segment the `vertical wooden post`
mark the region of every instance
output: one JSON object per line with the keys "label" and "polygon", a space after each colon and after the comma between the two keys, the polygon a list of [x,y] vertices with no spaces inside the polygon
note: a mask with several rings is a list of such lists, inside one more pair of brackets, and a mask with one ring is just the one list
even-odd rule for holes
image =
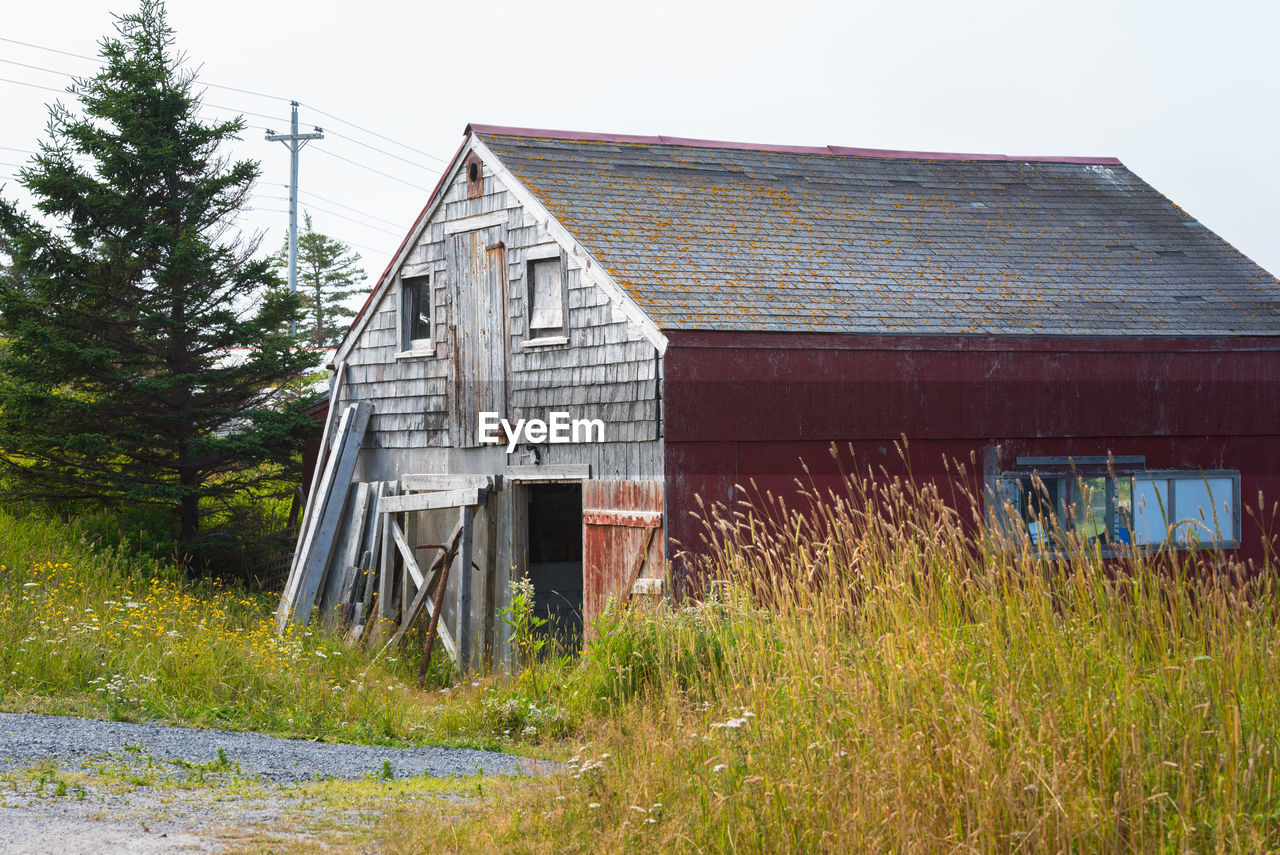
{"label": "vertical wooden post", "polygon": [[382,531],[381,538],[381,564],[378,583],[378,618],[391,618],[391,588],[394,569],[394,554],[395,548],[390,531],[391,514],[384,512],[381,516]]}
{"label": "vertical wooden post", "polygon": [[[416,589],[411,575],[404,566],[402,557],[402,568],[400,592],[400,612],[402,625],[408,614],[410,606],[413,600],[413,595]],[[410,527],[411,513],[399,515],[403,521],[401,529],[407,541],[416,534]]]}
{"label": "vertical wooden post", "polygon": [[461,507],[460,515],[461,537],[459,552],[458,650],[458,665],[460,672],[468,672],[474,659],[471,629],[473,540],[474,504]]}

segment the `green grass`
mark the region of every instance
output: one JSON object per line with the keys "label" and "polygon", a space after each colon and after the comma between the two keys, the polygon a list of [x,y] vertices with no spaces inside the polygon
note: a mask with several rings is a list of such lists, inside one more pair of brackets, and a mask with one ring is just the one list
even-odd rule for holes
{"label": "green grass", "polygon": [[99,545],[73,523],[69,525],[34,516],[0,515],[0,709],[130,720],[147,720],[370,744],[429,742],[497,746],[501,740],[481,725],[485,690],[467,685],[446,693],[416,690],[416,664],[393,651],[368,653],[318,631],[306,630],[280,638],[274,632],[275,595],[252,595],[235,586],[185,581],[173,565]]}
{"label": "green grass", "polygon": [[1107,562],[1083,540],[1066,535],[1054,561],[1036,555],[1023,536],[983,526],[979,513],[951,511],[931,488],[863,483],[813,511],[785,514],[777,505],[710,517],[706,577],[720,581],[701,605],[609,611],[581,660],[540,663],[535,670],[423,693],[411,688],[417,663],[374,657],[317,633],[274,639],[267,602],[216,586],[183,584],[163,567],[92,549],[75,534],[0,515],[0,541],[9,581],[0,611],[1,690],[5,707],[154,718],[334,739],[468,742],[529,750],[566,760],[569,771],[542,779],[486,781],[468,801],[404,806],[375,830],[375,849],[388,852],[837,852],[1269,851],[1280,847],[1280,596],[1273,563],[1249,575],[1214,553],[1130,554]]}

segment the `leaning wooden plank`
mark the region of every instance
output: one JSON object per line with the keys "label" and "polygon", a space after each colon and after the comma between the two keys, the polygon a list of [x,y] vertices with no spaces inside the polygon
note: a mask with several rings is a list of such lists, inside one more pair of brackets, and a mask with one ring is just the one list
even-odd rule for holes
{"label": "leaning wooden plank", "polygon": [[[282,632],[297,606],[300,588],[314,548],[316,536],[333,488],[339,462],[332,453],[325,462],[323,473],[317,492],[324,495],[317,498],[304,517],[301,544],[295,554],[288,581],[277,611],[277,629]],[[337,437],[342,440],[349,432],[356,407],[352,405],[343,412],[338,424]]]}
{"label": "leaning wooden plank", "polygon": [[[288,579],[278,610],[279,626],[283,627],[286,615],[293,608],[297,595],[302,573],[310,553],[322,512],[325,497],[330,489],[337,461],[331,455],[316,467],[321,480],[318,485],[313,485],[312,495],[308,498],[308,507],[303,517],[298,546],[295,551]],[[337,433],[340,438],[348,431],[352,410],[349,408],[342,413],[337,426]]]}
{"label": "leaning wooden plank", "polygon": [[396,546],[399,550],[409,575],[412,579],[415,586],[419,588],[423,585],[424,579],[422,572],[418,566],[412,550],[394,517],[388,517],[391,521],[389,530]]}
{"label": "leaning wooden plank", "polygon": [[401,488],[406,492],[439,491],[448,491],[483,488],[494,489],[494,475],[456,475],[434,474],[407,474],[401,476],[400,481]]}
{"label": "leaning wooden plank", "polygon": [[[456,661],[456,646],[452,637],[445,626],[439,625],[440,605],[442,601],[442,587],[448,578],[450,566],[455,558],[461,532],[459,528],[451,541],[451,548],[443,551],[429,571],[429,582],[420,588],[413,602],[400,626],[388,643],[388,647],[399,645],[403,643],[408,633],[421,614],[425,610],[429,618],[430,626],[438,626],[439,634],[449,655]],[[436,595],[433,603],[430,594],[434,591]]]}
{"label": "leaning wooden plank", "polygon": [[304,626],[309,622],[311,607],[315,602],[318,590],[324,581],[334,543],[334,539],[344,510],[346,487],[351,481],[359,452],[372,410],[371,403],[362,401],[355,404],[356,410],[350,421],[350,427],[341,446],[335,446],[336,467],[329,491],[331,495],[323,504],[324,515],[320,520],[311,552],[303,569],[298,592],[288,619]]}
{"label": "leaning wooden plank", "polygon": [[[348,639],[354,642],[361,636],[367,613],[367,605],[362,598],[357,598],[350,606],[350,612],[346,619],[350,624],[350,628],[348,632]],[[358,579],[367,580],[372,576],[370,569],[372,558],[371,553],[367,550],[362,553],[358,568]]]}
{"label": "leaning wooden plank", "polygon": [[461,534],[459,550],[458,650],[461,658],[455,657],[460,673],[467,673],[474,658],[472,650],[471,623],[473,535],[475,507],[470,505],[461,507],[460,516]]}
{"label": "leaning wooden plank", "polygon": [[326,586],[338,534],[342,528],[352,474],[372,408],[368,402],[359,402],[350,406],[351,415],[346,431],[337,436],[329,457],[334,464],[325,495],[317,502],[317,524],[299,576],[298,586],[287,620],[304,626],[309,622],[312,609],[319,601]]}
{"label": "leaning wooden plank", "polygon": [[391,608],[390,604],[392,579],[394,571],[394,551],[389,530],[392,518],[390,515],[380,513],[381,527],[380,567],[378,585],[379,617],[383,619],[390,618]]}
{"label": "leaning wooden plank", "polygon": [[409,631],[420,615],[441,577],[441,570],[445,563],[444,559],[453,557],[447,553],[443,553],[427,573],[426,582],[418,588],[412,602],[406,611],[393,638],[394,642],[399,643],[403,641],[405,636]]}
{"label": "leaning wooden plank", "polygon": [[417,493],[399,496],[387,497],[380,504],[380,512],[384,514],[458,507],[483,504],[487,490],[471,488],[461,490],[437,492]]}
{"label": "leaning wooden plank", "polygon": [[371,606],[378,574],[376,564],[380,557],[379,548],[383,522],[378,515],[378,505],[384,493],[385,487],[385,482],[377,482],[371,502],[368,519],[369,532],[368,537],[369,546],[368,553],[371,559],[366,563],[362,603],[362,615],[367,621],[372,616]]}
{"label": "leaning wooden plank", "polygon": [[377,575],[373,568],[376,552],[376,545],[381,523],[377,516],[377,502],[383,488],[383,482],[373,482],[368,484],[368,501],[363,510],[363,519],[359,534],[357,558],[353,563],[358,566],[351,589],[344,597],[343,602],[345,618],[348,622],[362,622],[368,611],[369,602],[372,596],[372,581]]}
{"label": "leaning wooden plank", "polygon": [[309,525],[314,519],[316,502],[327,466],[326,452],[338,408],[338,404],[345,380],[346,365],[344,361],[338,365],[330,388],[329,406],[323,430],[315,468],[306,498],[303,514],[303,523],[300,527],[287,582],[279,611],[284,612],[288,607],[296,590],[298,569],[304,561],[302,559],[304,546],[310,534]]}
{"label": "leaning wooden plank", "polygon": [[403,642],[406,635],[413,626],[427,605],[431,595],[436,589],[444,570],[454,558],[454,552],[450,550],[443,550],[427,572],[427,582],[418,589],[411,605],[406,611],[398,629],[391,641],[398,644]]}
{"label": "leaning wooden plank", "polygon": [[396,637],[398,640],[413,626],[426,602],[426,596],[434,589],[439,580],[438,574],[452,562],[458,550],[458,543],[461,536],[461,528],[459,524],[454,530],[446,544],[436,544],[430,545],[440,550],[440,554],[432,564],[426,574],[426,583],[419,586],[412,604],[405,614]]}
{"label": "leaning wooden plank", "polygon": [[350,609],[357,596],[357,587],[361,578],[360,569],[360,557],[364,549],[365,519],[369,506],[372,484],[362,482],[357,485],[357,493],[353,508],[353,514],[345,550],[339,568],[341,575],[341,586],[336,605],[342,623],[351,619]]}

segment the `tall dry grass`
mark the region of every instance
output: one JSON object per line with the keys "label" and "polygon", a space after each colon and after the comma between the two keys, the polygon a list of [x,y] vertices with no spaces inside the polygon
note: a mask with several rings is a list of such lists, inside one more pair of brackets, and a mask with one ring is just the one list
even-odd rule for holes
{"label": "tall dry grass", "polygon": [[1055,558],[1039,556],[1022,534],[986,524],[976,503],[959,513],[930,486],[859,480],[844,493],[786,512],[774,499],[710,515],[700,573],[716,582],[704,603],[673,610],[614,612],[573,676],[566,703],[595,718],[569,773],[553,785],[516,791],[488,809],[446,819],[426,815],[386,830],[389,851],[423,851],[453,839],[452,851],[926,852],[1267,851],[1280,845],[1280,652],[1274,565],[1247,577],[1224,556],[1207,553],[1129,553],[1105,562],[1097,547],[1065,537]]}

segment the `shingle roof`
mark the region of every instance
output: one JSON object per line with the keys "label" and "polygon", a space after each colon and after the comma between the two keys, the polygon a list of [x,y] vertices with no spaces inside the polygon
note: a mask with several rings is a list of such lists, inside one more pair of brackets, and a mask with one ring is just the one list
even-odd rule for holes
{"label": "shingle roof", "polygon": [[662,329],[973,334],[1280,335],[1280,283],[1113,159],[1035,158],[745,146],[637,137],[605,137],[472,126],[473,131],[611,274]]}

